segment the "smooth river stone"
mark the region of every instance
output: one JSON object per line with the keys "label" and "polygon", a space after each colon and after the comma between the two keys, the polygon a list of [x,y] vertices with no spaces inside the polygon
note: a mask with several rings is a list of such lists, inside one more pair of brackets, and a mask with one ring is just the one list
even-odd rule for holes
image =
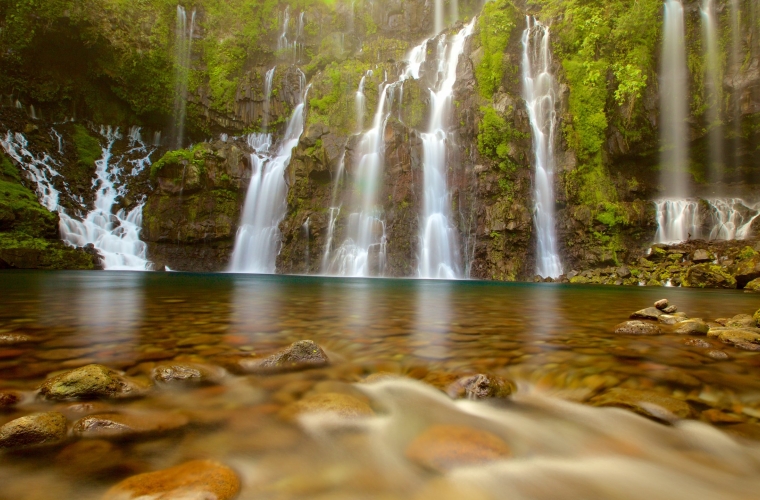
{"label": "smooth river stone", "polygon": [[78,441],[67,446],[56,456],[55,463],[69,474],[79,476],[84,476],[101,473],[123,465],[124,453],[116,444],[103,440],[94,439]]}
{"label": "smooth river stone", "polygon": [[631,320],[618,324],[615,328],[614,333],[622,335],[660,335],[662,332],[660,328],[657,324],[651,322],[638,320]]}
{"label": "smooth river stone", "polygon": [[20,401],[21,397],[18,393],[11,391],[4,391],[0,391],[0,411],[4,410],[9,409],[17,405]]}
{"label": "smooth river stone", "polygon": [[447,387],[445,392],[452,398],[457,399],[476,399],[499,398],[506,398],[514,392],[515,388],[512,383],[504,379],[490,375],[479,374],[462,377]]}
{"label": "smooth river stone", "polygon": [[108,413],[91,415],[78,420],[73,427],[73,432],[76,436],[86,438],[113,438],[150,437],[181,429],[189,423],[189,417],[180,414],[157,412],[141,412],[139,413]]}
{"label": "smooth river stone", "polygon": [[408,459],[428,469],[443,473],[457,467],[478,465],[506,458],[512,455],[508,445],[499,437],[489,432],[465,426],[455,425],[435,425],[416,437],[408,446],[405,453]]}
{"label": "smooth river stone", "polygon": [[711,328],[708,332],[707,337],[716,338],[722,342],[745,350],[754,351],[760,351],[760,329],[756,328]]}
{"label": "smooth river stone", "polygon": [[330,363],[329,359],[320,346],[310,340],[303,340],[294,343],[283,350],[265,358],[257,359],[242,359],[239,363],[240,367],[247,372],[254,373],[273,373],[285,371],[293,371],[326,366]]}
{"label": "smooth river stone", "polygon": [[756,323],[754,318],[750,315],[746,314],[740,314],[735,316],[727,321],[725,326],[731,328],[752,328],[756,327]]}
{"label": "smooth river stone", "polygon": [[40,393],[44,398],[54,400],[110,398],[118,399],[142,396],[149,389],[143,383],[125,376],[121,373],[101,365],[92,364],[83,367],[68,371],[46,380],[40,388]]}
{"label": "smooth river stone", "polygon": [[161,363],[152,370],[151,375],[152,379],[157,382],[170,384],[175,383],[195,384],[200,383],[218,383],[224,376],[224,370],[215,366],[192,363],[169,362],[167,363]]}
{"label": "smooth river stone", "polygon": [[681,322],[677,324],[675,330],[674,328],[674,333],[678,334],[697,335],[706,335],[709,330],[709,326],[705,322],[700,319],[690,319]]}
{"label": "smooth river stone", "polygon": [[356,397],[342,393],[319,393],[307,395],[302,399],[286,406],[279,413],[280,417],[289,420],[293,420],[302,415],[306,414],[331,413],[342,418],[355,418],[373,416],[374,412],[368,403]]}
{"label": "smooth river stone", "polygon": [[658,309],[654,307],[650,307],[638,311],[630,315],[630,319],[634,320],[636,319],[653,320],[657,320],[659,316],[660,316],[664,313]]}
{"label": "smooth river stone", "polygon": [[622,388],[613,388],[590,401],[594,406],[615,407],[627,409],[648,417],[652,417],[659,420],[672,421],[674,416],[680,419],[685,419],[693,416],[693,410],[687,402],[655,392]]}
{"label": "smooth river stone", "polygon": [[19,448],[58,444],[67,438],[67,420],[63,414],[56,412],[47,412],[29,415],[11,421],[0,427],[0,448]]}
{"label": "smooth river stone", "polygon": [[128,478],[111,488],[104,496],[104,500],[128,500],[132,499],[151,500],[228,500],[234,498],[240,490],[240,481],[236,473],[230,468],[218,462],[207,460],[195,460],[173,467],[159,471],[141,474]]}

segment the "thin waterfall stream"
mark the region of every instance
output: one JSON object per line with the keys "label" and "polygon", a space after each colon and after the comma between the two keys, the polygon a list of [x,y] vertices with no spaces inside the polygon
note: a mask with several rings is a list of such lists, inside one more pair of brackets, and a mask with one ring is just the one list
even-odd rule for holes
{"label": "thin waterfall stream", "polygon": [[554,205],[554,171],[555,165],[554,152],[557,120],[556,113],[556,83],[551,71],[551,56],[549,28],[532,18],[526,17],[527,26],[522,37],[523,49],[523,90],[532,132],[535,174],[534,185],[534,220],[536,232],[536,272],[539,276],[555,278],[562,274],[562,265],[558,254],[555,230]]}
{"label": "thin waterfall stream", "polygon": [[189,23],[185,7],[178,5],[176,18],[174,55],[175,59],[173,132],[174,147],[179,150],[184,144],[184,135],[190,66],[191,65],[192,43],[195,29],[196,17],[195,9],[191,11]]}

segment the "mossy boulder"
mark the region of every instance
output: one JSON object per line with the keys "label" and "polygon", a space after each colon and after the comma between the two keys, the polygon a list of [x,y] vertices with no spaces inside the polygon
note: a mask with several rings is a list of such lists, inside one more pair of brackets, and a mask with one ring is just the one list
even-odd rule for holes
{"label": "mossy boulder", "polygon": [[119,372],[97,364],[93,364],[68,371],[53,377],[45,381],[40,388],[40,393],[45,399],[56,400],[91,399],[110,398],[117,399],[135,397],[143,395],[148,388],[146,384],[125,376]]}
{"label": "mossy boulder", "polygon": [[737,281],[727,270],[718,265],[706,263],[693,266],[689,269],[683,282],[683,286],[694,288],[714,288],[735,289],[737,286]]}
{"label": "mossy boulder", "polygon": [[56,412],[47,412],[29,415],[13,420],[0,427],[0,448],[14,449],[58,444],[66,439],[67,433],[67,420],[63,414]]}

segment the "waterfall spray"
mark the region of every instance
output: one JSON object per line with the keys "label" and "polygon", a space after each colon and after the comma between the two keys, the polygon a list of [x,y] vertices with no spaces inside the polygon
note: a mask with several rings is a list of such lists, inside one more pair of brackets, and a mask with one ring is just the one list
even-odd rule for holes
{"label": "waterfall spray", "polygon": [[178,5],[175,29],[175,95],[173,117],[174,145],[177,150],[183,147],[187,100],[188,96],[188,84],[191,59],[192,41],[195,27],[196,11],[192,11],[188,26],[187,14],[184,6]]}
{"label": "waterfall spray", "polygon": [[664,34],[662,59],[660,73],[660,113],[662,154],[661,159],[662,182],[667,196],[682,198],[687,196],[687,171],[688,153],[687,149],[688,131],[686,122],[688,109],[688,89],[685,42],[683,6],[679,0],[666,0],[664,8]]}
{"label": "waterfall spray", "polygon": [[536,272],[539,276],[556,278],[562,274],[562,267],[557,250],[554,213],[554,146],[557,121],[556,116],[556,83],[551,71],[550,33],[548,27],[528,17],[526,29],[523,33],[523,60],[522,64],[523,80],[523,90],[532,132],[535,174],[534,187],[534,220],[536,231],[537,253]]}
{"label": "waterfall spray", "polygon": [[262,128],[265,132],[268,130],[269,118],[271,104],[271,100],[273,81],[275,71],[276,67],[272,67],[265,75],[264,98],[263,111],[262,124]]}
{"label": "waterfall spray", "polygon": [[707,109],[707,118],[709,134],[709,180],[714,184],[723,181],[723,131],[720,111],[722,99],[720,57],[716,21],[715,0],[703,0],[702,4],[701,13],[706,64],[705,84]]}

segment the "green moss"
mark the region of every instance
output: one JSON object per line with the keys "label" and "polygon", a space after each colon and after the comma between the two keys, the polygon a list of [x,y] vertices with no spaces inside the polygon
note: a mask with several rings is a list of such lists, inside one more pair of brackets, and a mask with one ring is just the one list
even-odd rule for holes
{"label": "green moss", "polygon": [[483,52],[482,59],[475,69],[475,73],[478,83],[479,92],[485,99],[490,99],[500,86],[505,76],[505,69],[508,64],[506,51],[512,32],[516,25],[516,20],[520,14],[513,4],[511,0],[498,0],[486,3],[478,22],[479,38]]}
{"label": "green moss", "polygon": [[89,168],[94,167],[96,161],[103,156],[103,151],[98,140],[90,135],[86,128],[80,124],[75,124],[72,138],[75,145],[80,166]]}
{"label": "green moss", "polygon": [[185,166],[190,165],[197,169],[199,173],[205,173],[205,156],[208,151],[208,145],[201,143],[196,145],[191,149],[185,149],[170,151],[166,153],[157,161],[152,164],[150,174],[151,178],[155,179],[165,168],[173,166]]}
{"label": "green moss", "polygon": [[740,252],[737,256],[738,261],[739,260],[748,260],[753,258],[758,254],[752,247],[746,246]]}

